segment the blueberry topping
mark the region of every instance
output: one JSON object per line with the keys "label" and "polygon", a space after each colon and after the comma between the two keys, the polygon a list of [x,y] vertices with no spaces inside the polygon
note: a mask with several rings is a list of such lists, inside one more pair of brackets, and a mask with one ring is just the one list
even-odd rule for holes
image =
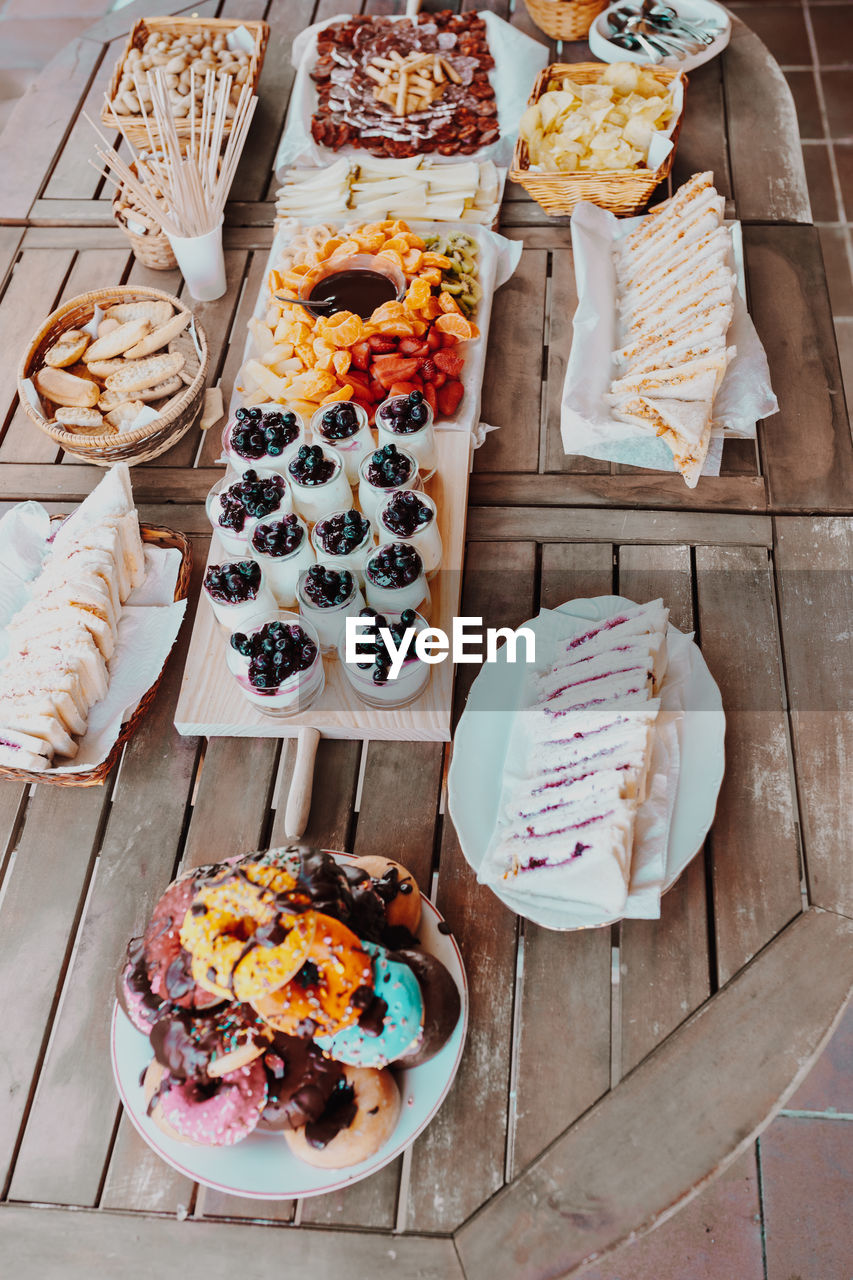
{"label": "blueberry topping", "polygon": [[420,430],[429,422],[429,409],[420,390],[416,389],[406,395],[396,396],[381,406],[379,413],[382,420],[389,430],[396,434],[410,434]]}
{"label": "blueberry topping", "polygon": [[247,518],[261,518],[274,512],[280,508],[285,490],[285,481],[281,475],[259,478],[255,471],[250,469],[244,472],[242,480],[231,486],[220,495],[221,508],[218,520],[218,525],[242,533]]}
{"label": "blueberry topping", "polygon": [[317,656],[317,646],[300,625],[274,621],[266,624],[250,636],[240,633],[231,636],[231,645],[236,651],[249,659],[248,680],[257,691],[272,694],[290,677],[309,668]]}
{"label": "blueberry topping", "polygon": [[331,555],[346,555],[351,553],[362,543],[370,528],[369,521],[354,508],[344,513],[338,513],[319,522],[315,527],[315,535],[323,550]]}
{"label": "blueberry topping", "polygon": [[294,513],[280,519],[256,526],[252,533],[252,545],[254,550],[262,554],[277,557],[288,556],[300,546],[305,536],[305,530]]}
{"label": "blueberry topping", "polygon": [[348,403],[340,403],[325,410],[320,420],[320,431],[325,439],[332,441],[349,439],[358,433],[361,425],[356,407]]}
{"label": "blueberry topping", "polygon": [[302,581],[302,592],[317,607],[323,609],[341,606],[348,600],[353,592],[354,582],[352,574],[346,570],[339,571],[320,565],[315,565],[307,570]]}
{"label": "blueberry topping", "polygon": [[324,454],[322,447],[318,445],[310,446],[302,445],[288,465],[288,471],[295,481],[305,486],[317,486],[327,483],[335,473],[336,466],[335,462]]}
{"label": "blueberry topping", "polygon": [[377,488],[388,489],[397,488],[407,482],[412,475],[412,464],[409,458],[398,450],[395,445],[389,443],[373,453],[365,470],[365,475],[370,484]]}
{"label": "blueberry topping", "polygon": [[261,585],[261,568],[255,561],[248,560],[209,566],[204,581],[204,587],[212,599],[233,604],[254,600]]}
{"label": "blueberry topping", "polygon": [[[406,610],[402,612],[398,621],[389,623],[385,616],[368,607],[359,611],[359,617],[372,619],[374,624],[372,632],[361,632],[359,639],[359,651],[365,659],[357,663],[359,670],[372,671],[372,679],[375,684],[383,684],[388,682],[392,657],[384,639],[380,634],[380,629],[387,629],[391,634],[396,650],[400,649],[406,630],[415,626],[416,616],[414,610]],[[405,662],[416,660],[413,643],[409,642]]]}
{"label": "blueberry topping", "polygon": [[384,588],[402,588],[414,582],[423,571],[423,563],[416,549],[408,544],[397,542],[381,547],[378,552],[368,560],[365,573],[376,586]]}
{"label": "blueberry topping", "polygon": [[404,539],[409,538],[431,521],[433,517],[432,511],[413,490],[402,490],[395,493],[389,500],[383,511],[382,522],[391,533]]}
{"label": "blueberry topping", "polygon": [[298,438],[299,430],[295,414],[291,412],[271,411],[264,413],[255,407],[254,409],[237,409],[236,416],[237,424],[231,433],[231,448],[242,457],[255,460],[268,456],[280,456],[289,445]]}

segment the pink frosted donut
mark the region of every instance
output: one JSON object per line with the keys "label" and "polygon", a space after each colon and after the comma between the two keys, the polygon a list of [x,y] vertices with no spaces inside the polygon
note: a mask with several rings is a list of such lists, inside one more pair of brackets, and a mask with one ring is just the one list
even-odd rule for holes
{"label": "pink frosted donut", "polygon": [[161,999],[152,993],[145,966],[141,938],[134,938],[129,941],[128,947],[116,980],[116,994],[120,1006],[135,1028],[148,1036],[163,1006]]}
{"label": "pink frosted donut", "polygon": [[150,1096],[149,1115],[169,1135],[200,1146],[230,1146],[249,1136],[256,1127],[267,1098],[266,1074],[262,1062],[257,1060],[209,1082],[181,1081],[172,1076],[155,1062],[148,1068],[145,1081],[146,1096]]}

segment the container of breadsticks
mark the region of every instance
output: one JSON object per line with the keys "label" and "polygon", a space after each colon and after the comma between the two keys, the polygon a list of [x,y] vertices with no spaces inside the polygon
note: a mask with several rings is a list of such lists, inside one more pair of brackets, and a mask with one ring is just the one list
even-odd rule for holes
{"label": "container of breadsticks", "polygon": [[[155,270],[174,270],[177,266],[177,261],[168,238],[159,223],[154,220],[149,213],[140,209],[132,194],[123,186],[117,190],[113,200],[113,215],[117,224],[129,239],[134,255],[142,265]],[[135,173],[135,163],[130,166]]]}
{"label": "container of breadsticks", "polygon": [[209,360],[207,338],[201,326],[178,299],[162,291],[143,286],[114,286],[74,297],[49,315],[28,345],[17,371],[20,400],[30,419],[68,453],[96,465],[108,466],[121,460],[131,465],[155,458],[173,446],[200,419]]}

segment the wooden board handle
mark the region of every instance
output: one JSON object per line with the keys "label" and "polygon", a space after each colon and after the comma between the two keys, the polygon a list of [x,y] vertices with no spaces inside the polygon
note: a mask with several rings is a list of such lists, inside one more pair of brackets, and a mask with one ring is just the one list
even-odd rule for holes
{"label": "wooden board handle", "polygon": [[311,804],[315,758],[320,736],[319,730],[311,727],[300,727],[297,738],[297,752],[285,810],[285,832],[288,840],[297,840],[301,838],[307,825]]}

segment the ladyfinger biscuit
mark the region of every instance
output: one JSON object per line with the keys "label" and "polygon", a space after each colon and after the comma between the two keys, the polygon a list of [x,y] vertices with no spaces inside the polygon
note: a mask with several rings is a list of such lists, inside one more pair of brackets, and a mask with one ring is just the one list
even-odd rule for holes
{"label": "ladyfinger biscuit", "polygon": [[80,360],[90,341],[89,335],[81,330],[77,329],[69,329],[47,351],[44,356],[45,364],[54,368],[66,368]]}
{"label": "ladyfinger biscuit", "polygon": [[142,318],[123,323],[104,337],[96,340],[85,353],[85,363],[104,360],[123,354],[126,350],[142,340],[153,327],[149,320]]}
{"label": "ladyfinger biscuit", "polygon": [[149,321],[152,328],[156,328],[166,324],[173,314],[173,309],[170,303],[164,300],[149,299],[135,302],[127,302],[115,304],[107,308],[105,314],[107,318],[117,320],[123,324],[127,322],[145,319]]}
{"label": "ladyfinger biscuit", "polygon": [[65,370],[44,367],[35,374],[34,381],[37,391],[54,404],[65,407],[94,408],[98,401],[100,390],[97,384],[86,379],[76,377]]}
{"label": "ladyfinger biscuit", "polygon": [[131,362],[124,368],[106,378],[106,385],[108,389],[117,393],[134,393],[156,385],[180,373],[185,363],[185,357],[180,352],[170,352],[151,356]]}

